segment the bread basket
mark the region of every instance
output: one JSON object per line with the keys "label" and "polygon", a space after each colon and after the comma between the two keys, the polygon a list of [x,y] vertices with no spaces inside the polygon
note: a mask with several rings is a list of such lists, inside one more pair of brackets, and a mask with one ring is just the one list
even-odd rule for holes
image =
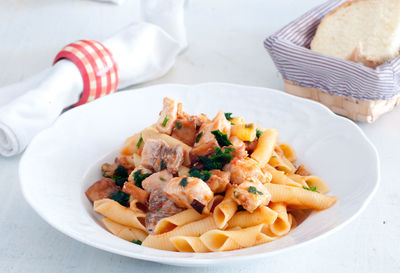
{"label": "bread basket", "polygon": [[310,50],[310,43],[322,18],[328,13],[346,1],[342,0],[334,0],[325,3],[313,9],[269,37],[264,41],[264,45],[284,80],[284,88],[287,93],[317,101],[327,106],[334,112],[357,121],[372,123],[383,114],[391,110],[400,103],[400,56],[374,68],[371,68],[358,63],[352,62],[321,54]]}

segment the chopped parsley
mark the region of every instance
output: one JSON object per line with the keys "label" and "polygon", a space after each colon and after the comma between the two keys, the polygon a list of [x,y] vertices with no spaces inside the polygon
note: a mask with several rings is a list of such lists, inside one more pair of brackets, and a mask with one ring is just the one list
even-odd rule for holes
{"label": "chopped parsley", "polygon": [[226,147],[222,149],[218,147],[214,147],[215,152],[208,157],[203,156],[199,156],[199,158],[203,165],[204,169],[209,170],[218,169],[222,169],[224,165],[230,162],[233,158],[232,152],[236,149],[230,147]]}
{"label": "chopped parsley", "polygon": [[184,177],[180,182],[179,185],[183,187],[186,187],[188,183],[187,178],[188,177]]}
{"label": "chopped parsley", "polygon": [[110,196],[111,198],[112,199],[116,201],[123,206],[128,207],[129,207],[129,202],[130,194],[124,192],[120,190],[116,192],[111,194]]}
{"label": "chopped parsley", "polygon": [[205,182],[208,181],[212,174],[210,171],[204,170],[200,171],[199,169],[191,169],[189,172],[190,176],[199,178]]}
{"label": "chopped parsley", "polygon": [[167,180],[165,178],[161,177],[159,178],[160,180],[165,182]]}
{"label": "chopped parsley", "polygon": [[232,145],[232,144],[228,138],[227,134],[222,133],[220,130],[216,130],[211,132],[215,137],[218,143],[221,147],[226,146]]}
{"label": "chopped parsley", "polygon": [[143,142],[142,134],[140,134],[140,137],[136,145],[137,149],[138,147],[138,150]]}
{"label": "chopped parsley", "polygon": [[262,195],[264,194],[260,191],[258,191],[256,187],[252,186],[251,185],[248,189],[248,191],[249,193]]}
{"label": "chopped parsley", "polygon": [[180,130],[182,127],[182,123],[179,121],[177,121],[176,124],[177,129]]}
{"label": "chopped parsley", "polygon": [[257,129],[256,130],[256,137],[259,138],[263,133],[261,130]]}
{"label": "chopped parsley", "polygon": [[162,170],[166,167],[165,164],[164,160],[162,158],[160,166],[160,170]]}
{"label": "chopped parsley", "polygon": [[161,125],[163,126],[161,127],[165,127],[169,119],[168,119],[166,115],[165,117]]}
{"label": "chopped parsley", "polygon": [[319,193],[319,190],[318,192],[316,186],[307,187],[303,186],[303,189],[315,192]]}
{"label": "chopped parsley", "polygon": [[116,169],[114,171],[113,175],[109,176],[106,176],[104,171],[103,175],[112,179],[115,181],[116,185],[122,187],[125,181],[127,181],[129,176],[128,172],[126,168],[120,165],[118,165]]}
{"label": "chopped parsley", "polygon": [[137,170],[139,171],[134,172],[134,183],[137,187],[142,188],[142,181],[151,175],[152,174],[141,174],[142,172],[142,170]]}
{"label": "chopped parsley", "polygon": [[248,129],[252,129],[253,128],[253,124],[249,123],[251,124],[245,124],[245,128]]}
{"label": "chopped parsley", "polygon": [[132,243],[139,245],[143,244],[142,243],[142,241],[138,240],[133,240]]}
{"label": "chopped parsley", "polygon": [[232,113],[224,113],[226,118],[228,121],[232,120],[232,116],[231,118]]}
{"label": "chopped parsley", "polygon": [[196,136],[195,143],[198,143],[203,135],[203,132],[201,132]]}

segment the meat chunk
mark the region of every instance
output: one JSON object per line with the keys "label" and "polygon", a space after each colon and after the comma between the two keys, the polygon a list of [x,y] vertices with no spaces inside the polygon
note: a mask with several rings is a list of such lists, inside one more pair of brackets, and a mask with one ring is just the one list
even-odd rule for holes
{"label": "meat chunk", "polygon": [[217,170],[211,170],[212,174],[210,178],[206,181],[207,184],[214,193],[218,193],[225,192],[226,188],[229,183],[230,179],[230,173],[228,172]]}
{"label": "meat chunk", "polygon": [[296,174],[300,175],[301,176],[309,176],[313,175],[308,171],[309,170],[305,168],[304,165],[300,165],[297,169],[295,173]]}
{"label": "meat chunk", "polygon": [[130,194],[134,199],[139,200],[137,201],[143,204],[146,205],[148,204],[148,200],[149,194],[148,192],[138,187],[133,183],[129,182],[125,182],[122,190],[126,193]]}
{"label": "meat chunk", "polygon": [[165,195],[162,190],[154,190],[150,195],[149,204],[150,204],[149,208],[149,212],[147,212],[146,217],[146,227],[149,233],[153,233],[154,229],[158,222],[162,219],[176,214],[184,210],[184,209],[177,206],[170,200]]}
{"label": "meat chunk", "polygon": [[113,179],[109,178],[102,178],[91,186],[89,187],[85,193],[88,199],[92,202],[102,199],[107,198],[109,198],[112,193],[116,192],[121,189],[120,187],[116,185]]}
{"label": "meat chunk", "polygon": [[152,169],[157,172],[165,168],[171,173],[177,173],[179,168],[182,164],[184,160],[184,152],[182,146],[178,145],[174,147],[169,147],[167,143],[162,140],[158,140],[150,139],[145,142],[142,153],[142,165],[146,168]]}
{"label": "meat chunk", "polygon": [[124,167],[128,170],[128,172],[132,171],[135,167],[135,165],[134,161],[133,156],[131,156],[121,155],[118,159],[119,164]]}
{"label": "meat chunk", "polygon": [[165,188],[164,187],[164,192],[170,200],[171,200],[178,206],[182,207],[191,208],[194,201],[201,204],[203,207],[207,205],[209,201],[213,198],[213,193],[207,184],[202,180],[198,178],[194,177],[175,177],[169,181]]}
{"label": "meat chunk", "polygon": [[143,180],[142,184],[143,190],[144,188],[147,192],[151,192],[157,189],[162,190],[164,189],[169,180],[173,178],[172,174],[170,174],[167,170],[163,170],[163,171],[158,172],[151,175],[145,179]]}
{"label": "meat chunk", "polygon": [[239,185],[235,185],[233,191],[232,197],[238,204],[243,206],[243,208],[250,212],[252,212],[262,205],[268,205],[271,198],[271,195],[265,186],[260,182],[256,179],[251,179],[253,180],[244,182]]}
{"label": "meat chunk", "polygon": [[196,134],[197,130],[196,125],[196,121],[193,119],[177,119],[171,136],[175,138],[180,140],[186,144],[190,146],[193,146],[195,142]]}
{"label": "meat chunk", "polygon": [[266,183],[271,181],[272,176],[268,173],[264,173],[261,169],[256,161],[250,158],[246,158],[242,159],[235,159],[225,166],[223,170],[231,172],[231,182],[234,184],[240,184],[245,182],[254,178],[258,180],[262,183]]}
{"label": "meat chunk", "polygon": [[231,141],[232,145],[235,149],[233,156],[236,158],[244,158],[248,157],[248,152],[247,154],[246,146],[245,142],[244,142],[237,137],[236,136],[232,136],[228,139]]}
{"label": "meat chunk", "polygon": [[159,118],[156,124],[156,127],[159,132],[164,133],[170,135],[172,131],[174,125],[177,118],[178,107],[178,103],[175,101],[167,97],[165,97],[163,101],[163,108],[159,115]]}
{"label": "meat chunk", "polygon": [[217,142],[214,135],[210,132],[217,130],[219,130],[223,133],[228,135],[228,137],[230,136],[230,132],[231,126],[230,122],[227,120],[223,111],[219,111],[215,117],[211,122],[207,123],[203,123],[200,128],[199,131],[194,147],[200,146],[205,144],[206,143],[217,143],[213,146],[218,146]]}

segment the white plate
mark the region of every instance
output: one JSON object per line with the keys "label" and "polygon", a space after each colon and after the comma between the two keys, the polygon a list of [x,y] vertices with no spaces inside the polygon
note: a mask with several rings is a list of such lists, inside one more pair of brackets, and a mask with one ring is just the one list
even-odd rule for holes
{"label": "white plate", "polygon": [[[224,84],[211,83],[193,86],[173,85],[161,85],[130,91],[120,92],[71,110],[62,115],[52,127],[43,131],[31,143],[21,160],[19,172],[22,190],[27,201],[47,222],[60,231],[83,243],[111,252],[135,258],[169,264],[191,266],[218,264],[270,256],[323,237],[339,229],[356,217],[364,208],[375,192],[379,182],[379,162],[376,150],[363,133],[353,122],[335,115],[325,107],[317,103],[270,89]],[[213,117],[219,109],[242,116],[248,121],[257,123],[264,127],[277,127],[280,140],[292,144],[297,152],[299,162],[304,163],[312,172],[322,177],[331,188],[330,194],[338,196],[340,200],[332,207],[324,211],[314,213],[286,236],[274,242],[254,247],[229,252],[200,254],[169,252],[139,246],[116,237],[104,229],[84,194],[88,186],[101,176],[99,168],[102,162],[113,157],[127,137],[156,121],[164,96],[168,96],[182,102],[188,113],[205,113]]]}

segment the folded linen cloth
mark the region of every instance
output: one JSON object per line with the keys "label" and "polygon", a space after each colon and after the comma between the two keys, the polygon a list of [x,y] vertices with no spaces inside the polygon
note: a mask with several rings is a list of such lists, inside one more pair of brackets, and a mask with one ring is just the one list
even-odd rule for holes
{"label": "folded linen cloth", "polygon": [[[4,156],[11,156],[22,152],[35,135],[52,124],[65,108],[77,102],[83,88],[83,81],[79,69],[69,60],[62,59],[52,67],[20,83],[0,88],[0,154]],[[102,43],[111,53],[118,67],[119,82],[118,89],[159,77],[166,73],[174,64],[176,56],[187,46],[183,14],[185,0],[142,0],[143,22],[133,24],[128,26],[104,41]]]}

